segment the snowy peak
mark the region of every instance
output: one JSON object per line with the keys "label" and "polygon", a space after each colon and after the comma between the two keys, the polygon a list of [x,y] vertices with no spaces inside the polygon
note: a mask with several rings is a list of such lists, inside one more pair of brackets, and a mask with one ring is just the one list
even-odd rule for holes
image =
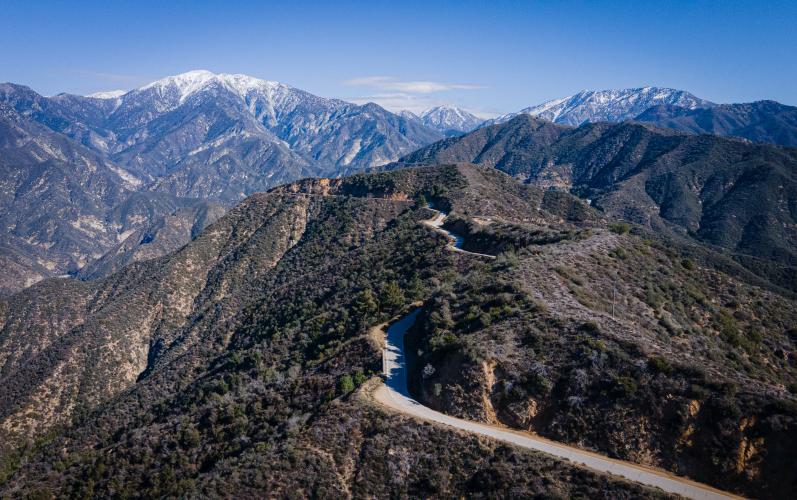
{"label": "snowy peak", "polygon": [[93,93],[86,96],[87,97],[98,99],[115,99],[119,98],[128,92],[127,90],[114,90],[110,91],[105,91]]}
{"label": "snowy peak", "polygon": [[155,89],[162,91],[169,89],[175,89],[180,93],[181,100],[200,89],[209,83],[217,75],[205,70],[195,70],[177,75],[164,78],[148,84],[138,89],[140,91]]}
{"label": "snowy peak", "polygon": [[407,110],[400,110],[397,114],[401,117],[410,120],[416,121],[420,121],[421,118],[416,114],[411,111]]}
{"label": "snowy peak", "polygon": [[220,84],[243,98],[255,91],[271,91],[279,87],[290,88],[289,86],[273,81],[264,80],[242,74],[215,74],[206,70],[195,70],[158,80],[139,88],[139,92],[156,88],[161,95],[172,91],[178,92],[179,102],[185,101],[188,97],[212,84]]}
{"label": "snowy peak", "polygon": [[560,124],[577,125],[587,122],[609,121],[615,122],[632,119],[649,108],[658,105],[668,105],[687,109],[706,108],[714,106],[711,102],[699,98],[686,91],[668,88],[654,87],[640,87],[642,88],[603,90],[585,90],[568,97],[554,100],[526,108],[518,112],[500,116],[486,124],[502,123],[519,114],[527,114]]}
{"label": "snowy peak", "polygon": [[419,118],[424,125],[444,133],[453,132],[468,132],[476,128],[483,120],[475,115],[463,109],[447,105],[442,105],[425,110]]}

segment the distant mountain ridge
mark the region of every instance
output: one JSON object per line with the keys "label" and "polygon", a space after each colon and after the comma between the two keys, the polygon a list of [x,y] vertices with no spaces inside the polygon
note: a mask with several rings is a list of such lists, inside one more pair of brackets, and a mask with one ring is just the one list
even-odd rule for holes
{"label": "distant mountain ridge", "polygon": [[437,131],[389,112],[374,104],[358,105],[335,99],[322,98],[282,83],[236,74],[215,74],[201,69],[162,79],[124,93],[117,91],[93,94],[89,97],[62,94],[47,99],[22,86],[7,84],[0,90],[0,101],[11,103],[23,115],[73,139],[98,152],[129,172],[147,189],[170,192],[175,195],[217,199],[228,202],[236,201],[253,192],[308,175],[338,175],[389,162],[443,136]]}
{"label": "distant mountain ridge", "polygon": [[463,109],[457,107],[446,105],[441,105],[429,109],[423,112],[419,117],[420,121],[426,126],[446,135],[459,134],[469,132],[478,127],[485,120]]}
{"label": "distant mountain ridge", "polygon": [[764,100],[750,103],[732,104],[723,104],[705,108],[688,109],[670,105],[658,105],[648,109],[635,118],[636,121],[651,123],[660,127],[673,129],[696,134],[705,133],[718,135],[739,137],[755,142],[771,143],[791,147],[797,147],[797,107],[785,105],[774,101]]}
{"label": "distant mountain ridge", "polygon": [[693,134],[710,134],[743,138],[752,141],[792,147],[797,146],[797,108],[772,101],[760,101],[749,103],[717,104],[682,90],[656,87],[644,87],[631,89],[609,90],[586,90],[565,98],[551,100],[539,105],[527,107],[517,112],[505,114],[481,123],[479,127],[505,123],[518,115],[525,114],[559,124],[577,126],[585,123],[606,122],[638,121]]}
{"label": "distant mountain ridge", "polygon": [[44,278],[74,272],[133,234],[165,216],[190,207],[195,211],[180,211],[181,224],[196,225],[199,212],[211,207],[208,201],[180,198],[164,193],[137,192],[138,179],[94,151],[34,121],[27,119],[11,107],[0,102],[0,226],[4,229],[0,238],[0,260],[5,271],[0,278],[0,295],[13,292]]}
{"label": "distant mountain ridge", "polygon": [[[218,214],[215,207],[197,207],[198,199],[229,205],[254,192],[308,176],[338,176],[390,162],[444,136],[418,122],[394,114],[374,104],[358,105],[335,99],[322,98],[284,84],[243,75],[215,74],[201,69],[159,80],[133,90],[95,93],[90,96],[63,94],[47,98],[22,85],[0,83],[0,155],[2,159],[0,217],[8,229],[2,242],[2,259],[9,271],[0,284],[0,293],[15,291],[45,277],[74,273],[112,248],[118,253],[80,275],[93,276],[146,256],[151,257],[186,243],[198,221],[213,221]],[[151,192],[156,203],[135,216],[132,225],[114,219],[114,210],[136,194]],[[123,242],[121,237],[139,236],[149,228],[158,228],[163,237],[143,249],[138,242]],[[57,206],[42,215],[41,208],[57,202]],[[161,219],[178,213],[184,220]]]}
{"label": "distant mountain ridge", "polygon": [[519,114],[526,114],[563,125],[580,125],[586,122],[608,121],[614,122],[632,119],[652,106],[661,105],[669,105],[689,109],[713,107],[714,103],[697,97],[686,91],[659,87],[643,87],[639,88],[606,90],[585,90],[564,98],[551,100],[535,106],[531,106],[514,113],[505,114],[484,122],[481,126],[488,126],[507,122]]}
{"label": "distant mountain ridge", "polygon": [[[385,165],[409,154],[427,155],[424,146],[521,115],[533,115],[557,124],[634,120],[691,133],[710,133],[790,146],[797,144],[797,108],[768,101],[746,104],[717,105],[684,91],[657,87],[585,92],[486,121],[455,106],[437,106],[418,115],[408,112],[392,113],[374,104],[357,105],[336,99],[323,98],[281,83],[238,74],[220,74],[199,70],[167,77],[129,91],[109,91],[83,96],[62,94],[47,98],[22,85],[0,84],[3,127],[0,133],[0,151],[6,163],[0,177],[4,193],[0,216],[7,228],[0,257],[8,269],[0,293],[7,293],[45,277],[76,273],[93,260],[103,261],[78,274],[90,277],[187,242],[197,222],[214,220],[201,214],[218,214],[214,202],[229,206],[250,194],[305,177],[321,176],[336,177]],[[114,217],[133,194],[155,192],[128,223]],[[521,160],[540,145],[536,142],[529,149],[510,148],[513,154],[503,159],[501,168],[528,170]],[[122,240],[157,228],[162,235],[157,244]],[[551,170],[535,182],[556,187],[564,181]],[[551,140],[560,133],[543,125],[534,139]],[[36,207],[48,206],[52,199],[66,200],[43,216]],[[212,200],[211,206],[197,207],[195,200]],[[490,163],[487,151],[476,161]],[[186,219],[165,221],[176,214]],[[117,257],[103,255],[112,249]]]}

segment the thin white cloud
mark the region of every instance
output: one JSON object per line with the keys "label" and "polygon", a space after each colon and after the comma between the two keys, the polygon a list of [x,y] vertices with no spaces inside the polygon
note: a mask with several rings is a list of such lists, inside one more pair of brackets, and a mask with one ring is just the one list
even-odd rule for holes
{"label": "thin white cloud", "polygon": [[415,94],[427,94],[455,90],[465,90],[482,89],[487,87],[479,85],[471,84],[451,83],[428,81],[403,81],[394,77],[386,76],[365,76],[351,79],[343,82],[347,86],[368,87],[380,90],[400,92]]}
{"label": "thin white cloud", "polygon": [[416,95],[398,92],[396,93],[379,93],[370,95],[346,98],[346,100],[358,104],[375,103],[393,112],[398,112],[404,110],[410,111],[416,114],[420,114],[429,109],[444,104],[457,106],[470,112],[479,117],[487,119],[492,118],[499,114],[493,113],[467,107],[448,100],[436,98],[428,95]]}
{"label": "thin white cloud", "polygon": [[98,80],[109,82],[135,84],[147,80],[147,77],[141,75],[123,74],[103,72],[81,69],[73,69],[72,73]]}
{"label": "thin white cloud", "polygon": [[[451,91],[485,89],[485,86],[473,84],[426,81],[406,81],[390,76],[381,76],[377,75],[354,78],[344,81],[343,84],[348,86],[368,88],[374,91],[367,95],[347,98],[348,100],[359,104],[373,102],[387,109],[395,112],[405,110],[418,114],[430,108],[443,104],[455,105],[467,109],[467,107],[456,104],[449,99],[434,95]],[[478,110],[468,109],[472,113],[486,118],[495,115]]]}

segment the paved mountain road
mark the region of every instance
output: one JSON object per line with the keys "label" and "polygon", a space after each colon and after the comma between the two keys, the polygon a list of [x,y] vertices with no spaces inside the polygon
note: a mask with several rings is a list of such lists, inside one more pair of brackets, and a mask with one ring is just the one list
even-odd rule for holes
{"label": "paved mountain road", "polygon": [[[539,437],[533,434],[456,418],[433,410],[414,400],[409,394],[407,368],[404,353],[404,335],[415,321],[420,309],[414,311],[390,325],[386,333],[386,347],[383,352],[383,369],[386,382],[375,390],[373,396],[380,403],[394,410],[426,420],[511,443],[526,448],[544,452],[559,458],[565,459],[602,473],[610,473],[642,484],[659,488],[667,492],[695,499],[718,499],[741,498],[704,485],[666,472],[611,458]],[[453,241],[452,246],[456,248],[462,243],[462,238],[440,228],[447,215],[439,211],[435,218],[425,223],[446,233]]]}
{"label": "paved mountain road", "polygon": [[447,217],[447,214],[441,211],[436,209],[429,205],[429,209],[437,213],[435,217],[431,219],[423,221],[424,224],[436,231],[446,236],[450,241],[448,248],[453,251],[489,259],[495,259],[496,257],[492,255],[468,251],[461,248],[464,241],[463,237],[455,234],[447,230],[442,227]]}

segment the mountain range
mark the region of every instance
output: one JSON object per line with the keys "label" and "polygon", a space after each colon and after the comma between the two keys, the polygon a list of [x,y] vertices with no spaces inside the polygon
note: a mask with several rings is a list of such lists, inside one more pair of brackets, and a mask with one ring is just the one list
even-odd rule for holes
{"label": "mountain range", "polygon": [[[463,164],[413,168],[341,178],[305,179],[250,196],[178,250],[90,281],[44,280],[0,303],[0,494],[11,497],[256,496],[258,492],[301,497],[466,496],[470,495],[658,497],[663,493],[532,452],[412,419],[381,406],[372,395],[380,380],[383,346],[374,328],[415,310],[416,324],[407,334],[410,386],[419,403],[460,418],[538,434],[613,457],[663,469],[745,495],[789,498],[795,491],[792,466],[797,412],[793,363],[795,307],[793,296],[764,287],[710,245],[692,244],[613,219],[574,195],[520,183],[492,166]],[[435,216],[426,201],[448,212],[447,227],[463,237],[464,248],[496,259],[451,250],[449,239],[421,223]],[[536,125],[524,115],[505,125]]]}
{"label": "mountain range", "polygon": [[[652,88],[583,92],[486,122],[462,109],[442,105],[417,115],[319,97],[284,84],[238,75],[191,71],[130,90],[45,97],[19,84],[0,84],[0,283],[0,498],[108,497],[370,497],[568,497],[665,498],[665,492],[549,456],[467,433],[472,422],[524,436],[529,432],[608,459],[639,464],[753,498],[793,498],[797,492],[794,453],[797,443],[797,154],[794,144],[795,108],[772,102],[718,105],[676,89]],[[417,413],[383,405],[378,396],[383,378],[400,377]],[[458,418],[459,430],[417,422],[426,410]],[[385,338],[400,323],[401,347]]]}
{"label": "mountain range", "polygon": [[588,122],[597,122],[602,121],[617,122],[633,119],[646,110],[656,105],[668,105],[680,108],[691,109],[711,107],[713,103],[697,97],[685,91],[667,88],[652,87],[615,90],[585,90],[568,97],[551,100],[541,104],[525,108],[517,112],[505,114],[484,122],[483,127],[506,122],[520,114],[526,114],[559,124],[576,126]]}
{"label": "mountain range", "polygon": [[652,123],[660,127],[678,130],[696,134],[710,134],[739,137],[755,142],[776,144],[791,147],[797,147],[797,107],[784,105],[773,101],[759,101],[754,103],[724,104],[703,108],[688,109],[669,105],[653,106],[634,118],[636,121]]}
{"label": "mountain range", "polygon": [[[464,136],[444,140],[412,153],[388,168],[446,163],[476,163],[499,169],[526,183],[547,189],[555,189],[578,194],[610,216],[633,221],[660,231],[676,229],[700,241],[728,249],[753,267],[771,270],[764,273],[777,284],[795,290],[797,275],[797,150],[709,135],[692,135],[633,122],[614,124],[603,122],[567,127],[522,114],[505,123],[479,129]],[[764,259],[766,265],[754,259]]]}
{"label": "mountain range", "polygon": [[797,146],[797,108],[772,101],[732,104],[716,104],[681,90],[656,87],[644,87],[618,90],[583,91],[568,97],[556,99],[481,122],[479,128],[507,122],[518,115],[525,114],[559,124],[575,126],[587,123],[606,122],[639,121],[653,124],[659,127],[673,129],[693,134],[708,134],[737,137],[755,142],[768,143],[791,147]]}
{"label": "mountain range", "polygon": [[[186,243],[195,230],[219,215],[218,204],[229,205],[254,192],[310,175],[338,175],[389,162],[443,136],[437,131],[391,113],[373,104],[360,106],[333,99],[321,98],[287,85],[240,75],[218,75],[205,71],[194,71],[157,81],[132,91],[105,93],[89,97],[64,94],[46,98],[21,85],[0,84],[0,141],[3,198],[0,214],[4,227],[2,258],[8,270],[0,283],[0,293],[10,293],[46,277],[74,273],[113,249],[117,268],[122,256],[157,256],[151,237],[128,241],[156,228],[174,227],[174,217],[183,219],[177,225],[194,231],[181,231],[159,241],[170,241],[169,251]],[[82,276],[93,276],[106,266],[95,267]]]}
{"label": "mountain range", "polygon": [[7,271],[0,281],[0,294],[12,293],[46,277],[69,275],[94,278],[140,259],[151,258],[178,248],[230,206],[249,194],[307,176],[341,176],[387,164],[447,136],[457,136],[526,114],[565,124],[634,120],[693,134],[731,135],[757,142],[793,145],[795,141],[795,108],[768,101],[746,104],[716,105],[680,90],[650,87],[607,91],[587,91],[487,121],[454,106],[437,106],[417,116],[406,111],[395,115],[374,104],[357,105],[334,99],[325,99],[281,83],[241,75],[219,74],[198,70],[159,80],[130,91],[112,91],[83,96],[64,94],[44,98],[24,85],[0,84],[0,147],[2,166],[0,219],[5,229],[0,257]]}
{"label": "mountain range", "polygon": [[177,195],[236,201],[254,191],[310,174],[341,174],[347,171],[386,163],[441,137],[436,132],[370,104],[360,106],[334,99],[321,98],[281,83],[240,75],[215,74],[199,70],[159,80],[121,95],[113,93],[97,98],[62,94],[51,98],[45,98],[22,86],[6,85],[0,92],[0,99],[23,115],[92,149],[128,172],[146,189],[168,192]]}

